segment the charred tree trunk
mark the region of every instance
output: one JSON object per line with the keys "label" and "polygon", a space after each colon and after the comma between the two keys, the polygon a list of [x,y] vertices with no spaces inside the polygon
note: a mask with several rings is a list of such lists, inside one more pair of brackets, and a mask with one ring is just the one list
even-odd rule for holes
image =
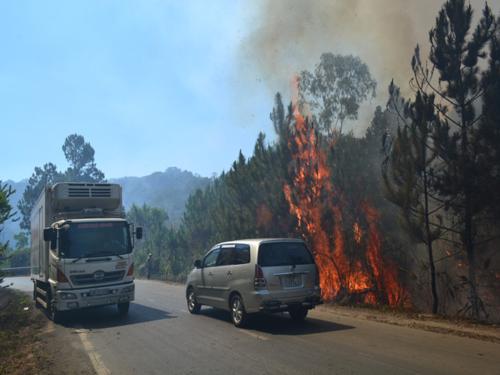
{"label": "charred tree trunk", "polygon": [[[428,182],[429,184],[426,166],[423,169],[424,195],[424,215],[425,219],[426,243],[428,254],[430,270],[431,281],[432,303],[432,313],[437,315],[438,309],[438,305],[439,303],[436,282],[436,275],[434,259],[433,254],[433,240],[430,226],[429,201]],[[425,156],[425,150],[424,153]]]}
{"label": "charred tree trunk", "polygon": [[465,101],[465,96],[462,96],[460,101],[461,119],[461,139],[462,163],[464,182],[463,188],[464,196],[463,220],[464,220],[463,242],[467,256],[468,265],[469,300],[471,311],[471,317],[475,320],[479,319],[480,302],[477,290],[476,275],[475,249],[473,227],[473,218],[472,195],[473,193],[471,185],[471,156],[469,153],[469,141],[468,137],[469,125],[465,115],[466,108]]}

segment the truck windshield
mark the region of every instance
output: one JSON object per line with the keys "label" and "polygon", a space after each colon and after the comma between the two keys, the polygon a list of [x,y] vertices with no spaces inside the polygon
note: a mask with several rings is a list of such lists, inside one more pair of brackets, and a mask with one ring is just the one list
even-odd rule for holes
{"label": "truck windshield", "polygon": [[72,223],[63,227],[60,232],[60,247],[61,256],[65,258],[75,258],[126,254],[131,252],[132,248],[129,231],[129,226],[124,222],[94,222],[90,223]]}

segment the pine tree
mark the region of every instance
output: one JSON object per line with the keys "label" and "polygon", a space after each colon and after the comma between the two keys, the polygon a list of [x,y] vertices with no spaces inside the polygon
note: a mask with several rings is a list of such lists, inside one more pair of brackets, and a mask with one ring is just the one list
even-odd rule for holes
{"label": "pine tree", "polygon": [[[435,175],[436,186],[447,207],[454,216],[457,226],[453,229],[460,234],[460,240],[468,262],[468,273],[469,299],[465,310],[470,312],[474,320],[479,318],[482,307],[477,288],[476,264],[479,239],[479,221],[483,219],[484,212],[491,203],[490,199],[483,194],[483,187],[491,182],[491,166],[485,162],[488,151],[481,138],[482,114],[477,112],[476,107],[485,92],[480,83],[481,63],[487,55],[486,50],[494,37],[497,25],[489,7],[485,6],[481,18],[473,31],[472,28],[473,11],[470,5],[466,6],[464,0],[448,0],[442,7],[436,20],[435,27],[428,33],[431,46],[429,58],[430,64],[422,62],[418,45],[412,63],[414,78],[412,82],[415,89],[423,95],[435,94],[436,99],[435,108],[440,119],[437,124],[434,136],[434,148],[438,156],[447,165]],[[438,73],[437,79],[433,74]]]}
{"label": "pine tree", "polygon": [[[0,181],[0,232],[2,231],[2,227],[4,222],[14,217],[15,213],[12,211],[12,207],[9,202],[9,198],[16,192],[12,189],[10,185],[4,184]],[[0,259],[7,248],[8,244],[9,243],[0,243]]]}
{"label": "pine tree", "polygon": [[[441,217],[435,214],[442,208],[442,204],[434,199],[433,179],[436,155],[432,150],[432,132],[439,120],[435,113],[434,103],[435,97],[418,92],[414,101],[403,102],[397,89],[391,82],[389,108],[400,114],[401,118],[404,122],[404,126],[399,128],[382,171],[388,199],[400,207],[406,228],[412,237],[419,242],[424,243],[427,249],[432,299],[432,313],[437,314],[439,306],[437,287],[433,243],[440,238],[442,223]],[[438,219],[438,225],[434,221]]]}

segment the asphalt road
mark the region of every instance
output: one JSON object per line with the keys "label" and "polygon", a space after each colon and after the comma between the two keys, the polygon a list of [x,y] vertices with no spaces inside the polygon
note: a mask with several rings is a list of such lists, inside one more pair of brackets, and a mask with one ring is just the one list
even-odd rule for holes
{"label": "asphalt road", "polygon": [[[187,313],[183,286],[139,280],[136,286],[136,301],[132,304],[128,317],[119,319],[114,306],[82,311],[71,315],[62,325],[55,325],[54,330],[60,335],[65,335],[74,342],[69,346],[85,350],[95,371],[100,374],[339,374],[500,374],[500,345],[478,340],[402,327],[334,314],[324,310],[312,312],[304,325],[295,325],[287,315],[260,316],[254,319],[250,328],[245,330],[234,328],[227,313],[204,307],[198,316]],[[14,283],[14,287],[31,292],[31,284],[25,277],[6,280]],[[78,367],[77,363],[67,365]]]}

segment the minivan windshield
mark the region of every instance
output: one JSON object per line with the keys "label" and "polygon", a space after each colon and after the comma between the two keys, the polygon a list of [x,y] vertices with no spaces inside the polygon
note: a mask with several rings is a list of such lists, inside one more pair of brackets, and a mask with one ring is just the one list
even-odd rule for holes
{"label": "minivan windshield", "polygon": [[314,264],[314,259],[304,243],[298,242],[273,242],[269,243],[264,243],[260,245],[258,255],[258,263],[260,266],[267,267],[289,265]]}
{"label": "minivan windshield", "polygon": [[132,248],[129,231],[129,226],[124,222],[93,222],[89,223],[72,223],[64,225],[60,232],[60,255],[65,258],[76,258],[111,255],[120,255],[130,253]]}

